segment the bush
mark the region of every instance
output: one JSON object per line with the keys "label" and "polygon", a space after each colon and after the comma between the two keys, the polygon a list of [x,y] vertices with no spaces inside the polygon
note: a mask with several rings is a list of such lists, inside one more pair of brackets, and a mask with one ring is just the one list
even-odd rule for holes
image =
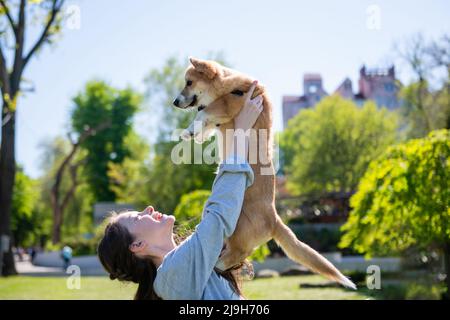
{"label": "bush", "polygon": [[94,233],[91,237],[84,237],[80,235],[73,237],[64,239],[61,243],[55,245],[50,242],[46,243],[46,250],[51,251],[60,251],[66,245],[72,248],[72,252],[73,256],[92,255],[97,255],[97,247],[100,240],[103,236],[107,221],[106,219],[104,222],[96,227]]}
{"label": "bush", "polygon": [[178,222],[179,226],[189,229],[193,230],[200,221],[202,216],[203,208],[207,200],[211,193],[209,190],[197,190],[186,194],[182,196],[180,201],[175,210],[174,214]]}
{"label": "bush", "polygon": [[295,224],[289,224],[289,225],[297,237],[297,238],[306,243],[316,250],[320,252],[327,252],[338,251],[337,246],[340,240],[341,234],[339,229],[339,225],[330,225],[322,227],[317,227],[316,225],[306,224],[301,225]]}
{"label": "bush", "polygon": [[408,286],[405,293],[405,297],[403,297],[407,300],[439,300],[441,297],[442,291],[439,287],[435,286],[427,286],[414,283]]}

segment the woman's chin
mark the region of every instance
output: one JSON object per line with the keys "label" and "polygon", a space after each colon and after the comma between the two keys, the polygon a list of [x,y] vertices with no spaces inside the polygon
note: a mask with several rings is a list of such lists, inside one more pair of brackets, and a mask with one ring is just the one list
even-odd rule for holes
{"label": "woman's chin", "polygon": [[176,219],[175,220],[175,216],[171,215],[168,215],[164,214],[163,217],[164,218],[166,223],[169,223],[173,225],[174,224]]}

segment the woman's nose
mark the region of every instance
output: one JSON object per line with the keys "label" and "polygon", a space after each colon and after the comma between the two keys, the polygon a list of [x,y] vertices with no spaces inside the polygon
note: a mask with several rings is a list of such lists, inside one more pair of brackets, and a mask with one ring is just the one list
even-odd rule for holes
{"label": "woman's nose", "polygon": [[149,206],[143,211],[149,214],[152,214],[154,212],[154,208],[151,206]]}

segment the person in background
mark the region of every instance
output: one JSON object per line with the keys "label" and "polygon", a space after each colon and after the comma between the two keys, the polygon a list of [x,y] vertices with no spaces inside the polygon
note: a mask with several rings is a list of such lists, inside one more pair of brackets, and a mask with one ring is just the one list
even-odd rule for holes
{"label": "person in background", "polygon": [[63,247],[61,254],[64,263],[63,265],[63,269],[66,270],[71,263],[72,255],[72,249],[68,246],[67,245]]}

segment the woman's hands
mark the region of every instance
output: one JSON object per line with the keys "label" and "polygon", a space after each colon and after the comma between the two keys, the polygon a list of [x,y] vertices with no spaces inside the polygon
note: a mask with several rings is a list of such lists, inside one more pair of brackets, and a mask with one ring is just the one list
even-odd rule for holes
{"label": "woman's hands", "polygon": [[235,125],[235,129],[241,129],[245,131],[252,128],[260,114],[263,109],[263,96],[259,95],[252,99],[252,96],[258,82],[254,81],[251,86],[249,90],[245,96],[245,100],[244,105],[239,114],[235,117],[234,121]]}
{"label": "woman's hands", "polygon": [[227,161],[239,162],[248,161],[249,138],[250,134],[248,130],[252,128],[263,109],[263,99],[261,95],[251,99],[257,84],[255,80],[246,95],[244,105],[239,114],[234,118],[235,130],[233,139],[230,146],[231,152],[227,158],[234,159]]}

